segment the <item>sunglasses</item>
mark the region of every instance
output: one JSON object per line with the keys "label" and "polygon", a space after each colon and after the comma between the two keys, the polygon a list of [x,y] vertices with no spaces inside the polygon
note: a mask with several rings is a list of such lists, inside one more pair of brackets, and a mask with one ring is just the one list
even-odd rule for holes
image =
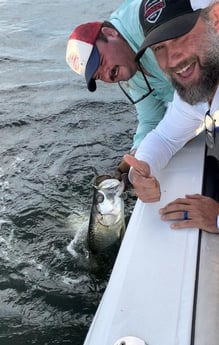
{"label": "sunglasses", "polygon": [[212,149],[213,148],[215,144],[215,140],[216,132],[218,132],[219,131],[219,127],[216,127],[216,121],[218,124],[219,118],[219,110],[215,111],[215,112],[212,117],[212,115],[211,115],[209,110],[208,110],[205,115],[205,123],[206,139],[206,143],[208,147]]}
{"label": "sunglasses", "polygon": [[120,88],[125,95],[133,105],[134,105],[138,103],[150,95],[154,90],[150,85],[148,81],[140,64],[139,62],[138,65],[139,69],[142,74],[144,80],[148,91],[135,101],[130,95],[128,89],[128,82],[118,82],[118,84]]}

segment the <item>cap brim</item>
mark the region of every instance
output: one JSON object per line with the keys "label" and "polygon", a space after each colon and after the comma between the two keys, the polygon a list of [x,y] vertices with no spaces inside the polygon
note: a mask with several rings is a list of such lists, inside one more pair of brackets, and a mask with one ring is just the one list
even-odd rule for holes
{"label": "cap brim", "polygon": [[200,9],[190,13],[189,13],[185,15],[177,17],[163,24],[161,24],[156,28],[149,33],[147,35],[142,45],[136,55],[135,59],[136,63],[142,56],[147,48],[155,44],[172,39],[185,35],[187,33],[192,30],[198,19],[201,11],[201,9]]}
{"label": "cap brim", "polygon": [[88,90],[92,92],[96,90],[96,83],[94,78],[93,80],[93,76],[97,70],[99,66],[100,62],[100,57],[99,52],[96,46],[94,46],[87,64],[85,73],[85,77],[87,84],[87,86]]}

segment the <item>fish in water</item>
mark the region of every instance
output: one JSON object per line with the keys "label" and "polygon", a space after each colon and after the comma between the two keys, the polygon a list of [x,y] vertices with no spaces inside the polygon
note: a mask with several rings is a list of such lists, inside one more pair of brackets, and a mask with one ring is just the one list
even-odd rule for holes
{"label": "fish in water", "polygon": [[122,197],[123,192],[125,187],[124,182],[112,177],[109,175],[103,175],[96,177],[94,185],[93,183],[94,190],[93,199],[90,216],[88,230],[88,246],[93,254],[97,254],[104,251],[107,248],[116,243],[120,243],[125,231],[124,205],[124,201]]}

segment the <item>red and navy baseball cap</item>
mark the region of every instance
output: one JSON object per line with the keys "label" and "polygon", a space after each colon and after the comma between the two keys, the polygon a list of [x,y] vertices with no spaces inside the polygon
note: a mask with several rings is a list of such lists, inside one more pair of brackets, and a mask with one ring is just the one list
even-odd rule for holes
{"label": "red and navy baseball cap", "polygon": [[72,70],[81,75],[84,76],[86,81],[88,90],[91,91],[96,91],[96,83],[93,77],[99,66],[100,62],[100,55],[98,50],[95,44],[98,36],[100,32],[103,22],[90,22],[88,23],[82,24],[75,28],[68,40],[66,54],[66,61]]}
{"label": "red and navy baseball cap", "polygon": [[154,44],[179,37],[184,35],[191,31],[198,19],[202,8],[206,7],[210,4],[211,0],[143,0],[139,10],[139,18],[145,35],[145,39],[136,56],[136,61],[140,60],[146,49]]}

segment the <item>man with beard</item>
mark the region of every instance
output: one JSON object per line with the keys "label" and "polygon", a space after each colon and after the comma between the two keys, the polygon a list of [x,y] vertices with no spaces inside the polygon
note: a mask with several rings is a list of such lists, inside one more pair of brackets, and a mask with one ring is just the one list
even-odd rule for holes
{"label": "man with beard", "polygon": [[[219,115],[219,2],[215,1],[204,10],[193,10],[191,0],[166,0],[157,2],[157,7],[154,1],[148,0],[142,3],[140,14],[146,37],[136,57],[140,59],[148,47],[152,49],[161,68],[170,78],[177,91],[172,106],[172,111],[169,110],[155,130],[148,134],[141,144],[136,154],[136,158],[126,155],[125,161],[132,166],[130,177],[139,198],[145,202],[152,202],[160,200],[160,184],[154,176],[156,172],[166,165],[173,154],[192,138],[192,134],[199,125],[210,120],[214,124],[213,114]],[[174,229],[191,228],[195,227],[214,233],[219,233],[219,204],[213,197],[218,200],[217,182],[212,190],[211,197],[200,195],[188,195],[172,202],[159,211],[163,220],[170,220],[183,219],[170,225]],[[215,129],[206,127],[207,138],[210,134],[210,147],[214,146]],[[197,110],[197,114],[188,115],[190,105],[194,105]],[[213,158],[213,166],[218,167],[218,160],[215,164],[215,157],[210,157],[210,163]],[[174,107],[177,111],[177,117],[174,113]],[[187,218],[184,218],[186,208]]]}

